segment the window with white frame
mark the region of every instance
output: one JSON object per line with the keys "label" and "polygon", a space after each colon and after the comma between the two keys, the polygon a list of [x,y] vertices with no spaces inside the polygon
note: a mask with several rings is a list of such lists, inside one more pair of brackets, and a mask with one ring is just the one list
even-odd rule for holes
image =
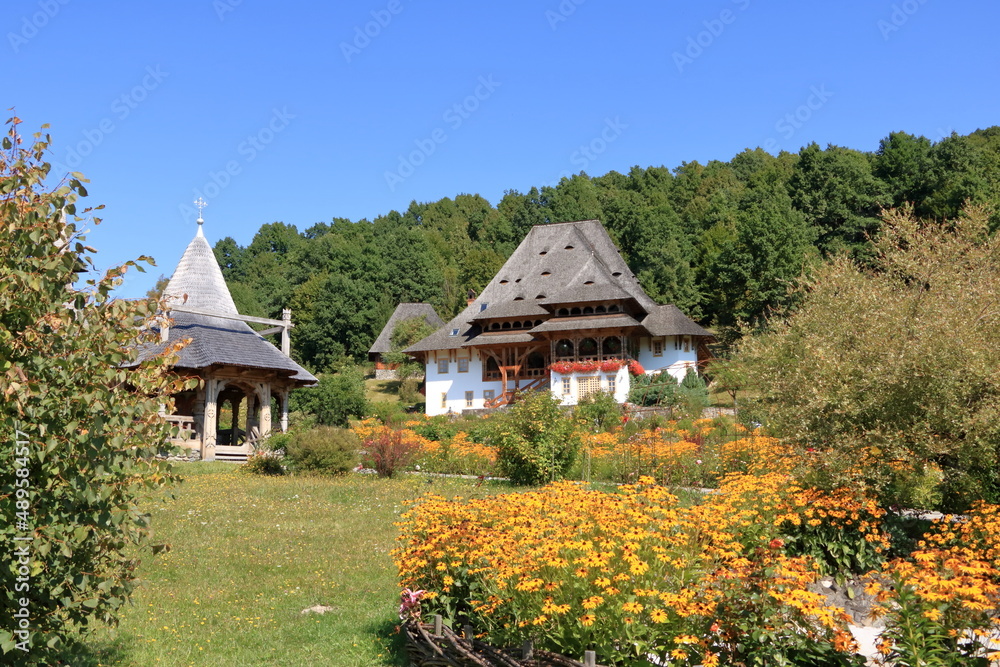
{"label": "window with white frame", "polygon": [[662,356],[663,352],[663,344],[662,340],[652,340],[651,345],[653,356]]}
{"label": "window with white frame", "polygon": [[688,336],[684,336],[683,341],[683,351],[685,352],[689,352],[690,350],[690,337]]}
{"label": "window with white frame", "polygon": [[682,349],[682,340],[680,336],[677,336],[673,337],[674,346],[674,350],[678,351]]}
{"label": "window with white frame", "polygon": [[483,397],[484,401],[490,401],[494,399],[495,394],[494,390],[484,390],[483,393]]}
{"label": "window with white frame", "polygon": [[438,374],[447,374],[449,371],[449,359],[440,359],[437,363],[437,370]]}
{"label": "window with white frame", "polygon": [[571,382],[571,378],[567,377],[562,377],[562,391],[563,395],[568,395],[572,393]]}
{"label": "window with white frame", "polygon": [[474,397],[474,391],[465,391],[465,407],[469,408],[473,407]]}
{"label": "window with white frame", "polygon": [[616,389],[616,375],[606,375],[607,386],[607,390],[613,394],[615,393]]}
{"label": "window with white frame", "polygon": [[581,399],[589,395],[597,393],[601,391],[601,387],[600,376],[588,376],[584,377],[578,377],[577,382],[578,398]]}
{"label": "window with white frame", "polygon": [[469,359],[465,358],[459,358],[457,361],[457,369],[459,373],[467,373],[469,370]]}

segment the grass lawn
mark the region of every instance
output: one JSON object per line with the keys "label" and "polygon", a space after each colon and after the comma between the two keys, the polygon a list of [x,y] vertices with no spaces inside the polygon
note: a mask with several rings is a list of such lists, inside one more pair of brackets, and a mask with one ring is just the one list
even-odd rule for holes
{"label": "grass lawn", "polygon": [[365,383],[367,399],[371,402],[390,402],[399,400],[399,390],[400,382],[397,380],[385,380],[367,379]]}
{"label": "grass lawn", "polygon": [[[169,494],[152,498],[145,507],[152,516],[155,543],[168,543],[171,551],[154,557],[146,552],[138,572],[141,584],[117,629],[97,632],[86,641],[94,653],[86,665],[291,665],[324,665],[368,667],[405,664],[405,654],[396,634],[398,594],[391,555],[396,531],[394,524],[407,501],[431,490],[446,496],[483,496],[510,490],[501,484],[475,487],[475,481],[407,476],[388,481],[361,474],[338,478],[241,476],[234,464],[195,463],[178,466],[185,480]],[[324,615],[300,613],[317,603],[334,608]]]}

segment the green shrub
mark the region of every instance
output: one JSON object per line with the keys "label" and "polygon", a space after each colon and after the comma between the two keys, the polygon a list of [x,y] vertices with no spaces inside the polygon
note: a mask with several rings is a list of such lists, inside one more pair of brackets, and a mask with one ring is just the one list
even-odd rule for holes
{"label": "green shrub", "polygon": [[403,405],[395,401],[386,401],[382,402],[374,402],[370,403],[369,415],[375,417],[384,424],[391,425],[398,424],[413,418],[406,411]]}
{"label": "green shrub", "polygon": [[423,397],[418,390],[422,379],[418,377],[407,377],[400,380],[398,393],[401,402],[406,405],[413,405],[422,401]]}
{"label": "green shrub", "polygon": [[312,429],[294,435],[287,444],[286,455],[294,470],[334,475],[348,472],[357,465],[360,440],[352,431],[328,426],[318,426]]}
{"label": "green shrub", "polygon": [[515,485],[534,485],[563,478],[574,463],[580,447],[580,438],[573,419],[559,409],[559,400],[546,390],[528,393],[508,410],[495,414],[488,420],[487,442],[497,450],[497,463],[500,473],[509,477]]}
{"label": "green shrub", "polygon": [[290,432],[274,432],[270,434],[260,443],[259,450],[266,452],[283,452],[287,451],[288,444],[295,435]]}
{"label": "green shrub", "polygon": [[574,412],[575,417],[585,424],[586,428],[602,432],[620,425],[622,416],[622,408],[610,392],[601,391],[590,394],[581,399]]}
{"label": "green shrub", "polygon": [[267,475],[283,475],[285,471],[282,461],[282,457],[278,454],[272,451],[258,451],[248,457],[246,461],[239,467],[239,472],[246,474]]}
{"label": "green shrub", "polygon": [[438,415],[429,419],[413,428],[414,432],[425,438],[435,441],[450,441],[456,433],[463,429],[463,426],[458,422],[445,415]]}
{"label": "green shrub", "polygon": [[703,378],[694,369],[688,369],[687,373],[681,382],[678,388],[678,396],[681,404],[688,414],[695,416],[700,416],[705,407],[707,407],[709,402],[709,396],[707,386]]}
{"label": "green shrub", "polygon": [[364,375],[357,367],[344,366],[335,373],[320,374],[318,386],[294,390],[289,401],[292,408],[314,415],[318,424],[346,427],[350,417],[362,417],[368,412],[368,404],[365,394]]}
{"label": "green shrub", "polygon": [[633,377],[631,382],[628,401],[633,404],[643,406],[657,406],[671,408],[676,407],[679,401],[678,385],[674,377],[665,371],[654,374],[645,374]]}

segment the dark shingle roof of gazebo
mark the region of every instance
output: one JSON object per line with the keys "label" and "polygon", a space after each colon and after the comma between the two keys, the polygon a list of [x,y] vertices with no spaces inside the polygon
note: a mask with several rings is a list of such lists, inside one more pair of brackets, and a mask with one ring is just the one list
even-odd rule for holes
{"label": "dark shingle roof of gazebo", "polygon": [[[176,368],[200,369],[215,365],[228,365],[274,371],[281,376],[293,378],[301,386],[314,384],[318,379],[263,338],[244,321],[171,310],[170,316],[173,321],[169,328],[168,344],[188,337],[192,341],[179,352]],[[185,251],[164,291],[171,304],[179,308],[187,308],[232,316],[238,313],[212,249],[199,226],[198,232]],[[164,343],[141,350],[137,361],[141,361],[163,349]]]}

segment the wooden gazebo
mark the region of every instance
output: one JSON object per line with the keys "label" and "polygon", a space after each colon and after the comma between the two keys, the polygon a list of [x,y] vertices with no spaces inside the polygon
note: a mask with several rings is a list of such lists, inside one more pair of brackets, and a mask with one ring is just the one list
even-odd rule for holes
{"label": "wooden gazebo", "polygon": [[[282,321],[239,315],[212,249],[203,233],[201,216],[197,234],[189,244],[164,291],[170,325],[160,328],[160,343],[167,344],[190,337],[190,342],[179,354],[175,370],[202,378],[201,388],[175,395],[175,413],[166,417],[180,429],[175,443],[198,453],[203,460],[243,460],[272,429],[272,404],[278,409],[281,431],[287,430],[288,395],[293,388],[317,384],[316,378],[289,357],[289,331],[292,326],[290,312],[284,309]],[[261,336],[279,332],[281,336],[281,351]],[[247,322],[271,325],[269,330],[255,332]]]}

